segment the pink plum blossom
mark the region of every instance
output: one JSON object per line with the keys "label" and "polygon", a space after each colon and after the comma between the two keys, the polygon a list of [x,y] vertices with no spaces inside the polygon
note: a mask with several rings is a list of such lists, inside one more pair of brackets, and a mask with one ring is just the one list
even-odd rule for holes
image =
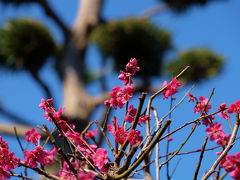
{"label": "pink plum blossom", "polygon": [[240,113],[240,100],[239,100],[234,103],[230,104],[229,109],[226,111],[229,113]]}
{"label": "pink plum blossom", "polygon": [[185,93],[189,96],[189,100],[187,101],[191,102],[190,101],[194,102],[195,98],[190,92]]}
{"label": "pink plum blossom", "polygon": [[210,137],[208,138],[212,141],[219,138],[222,134],[223,133],[224,133],[222,129],[222,124],[218,123],[214,123],[216,124],[210,124],[210,128],[209,126],[206,130],[207,134],[209,134]]}
{"label": "pink plum blossom", "polygon": [[137,71],[141,70],[140,69],[137,65],[137,61],[136,58],[132,58],[132,60],[131,58],[128,64],[127,63],[125,70],[126,68],[126,72],[127,71],[133,76],[136,72]]}
{"label": "pink plum blossom", "polygon": [[206,109],[205,107],[205,112],[208,112],[211,107],[211,105],[209,102],[207,105],[208,99],[202,96],[199,96],[199,100],[201,100],[197,102],[195,107],[194,108],[194,113],[196,113],[201,112],[204,108],[207,103]]}
{"label": "pink plum blossom", "polygon": [[125,131],[123,127],[121,127],[117,129],[114,135],[115,139],[115,143],[116,142],[120,144],[123,145],[123,144],[127,138],[129,133],[128,131]]}
{"label": "pink plum blossom", "polygon": [[26,142],[31,142],[32,144],[36,144],[37,142],[41,137],[40,133],[38,132],[33,128],[32,129],[25,132],[25,138]]}
{"label": "pink plum blossom", "polygon": [[130,134],[128,138],[129,141],[131,145],[137,144],[137,143],[141,142],[142,138],[142,136],[140,136],[140,131],[131,129]]}
{"label": "pink plum blossom", "polygon": [[119,74],[118,79],[122,80],[124,85],[127,86],[125,85],[130,84],[131,85],[133,83],[131,79],[131,74],[130,73],[126,73],[122,71],[120,71],[120,76]]}
{"label": "pink plum blossom", "polygon": [[181,82],[180,82],[176,79],[172,79],[172,80],[168,85],[166,80],[165,82],[164,80],[163,87],[166,87],[167,86],[166,90],[163,91],[163,98],[168,98],[168,97],[173,95],[177,93],[178,92],[177,89],[181,86]]}
{"label": "pink plum blossom", "polygon": [[137,110],[137,109],[134,108],[133,105],[130,105],[128,108],[128,112],[126,116],[126,121],[130,123],[132,123],[134,120]]}
{"label": "pink plum blossom", "polygon": [[85,135],[86,140],[87,139],[92,138],[97,135],[98,129],[96,129],[92,131],[90,130],[89,129]]}
{"label": "pink plum blossom", "polygon": [[106,149],[98,148],[96,152],[97,153],[93,155],[92,158],[93,161],[95,166],[100,169],[102,169],[105,164],[107,164],[108,160],[107,155],[108,155],[108,151]]}
{"label": "pink plum blossom", "polygon": [[218,114],[219,116],[227,120],[229,119],[229,116],[227,111],[223,111],[226,109],[226,105],[227,104],[223,103],[220,105],[220,109],[218,106],[217,109],[218,110],[223,110],[219,113]]}

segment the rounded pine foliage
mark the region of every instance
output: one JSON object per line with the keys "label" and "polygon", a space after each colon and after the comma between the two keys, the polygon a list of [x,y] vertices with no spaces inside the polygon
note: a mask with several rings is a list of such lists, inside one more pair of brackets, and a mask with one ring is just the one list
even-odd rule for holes
{"label": "rounded pine foliage", "polygon": [[205,78],[211,77],[216,75],[221,69],[223,65],[224,59],[220,56],[208,49],[193,49],[191,50],[185,51],[179,54],[178,59],[166,65],[167,70],[175,75],[178,73],[187,66],[191,67],[189,71],[186,72],[181,76],[183,81],[186,83],[199,81]]}
{"label": "rounded pine foliage", "polygon": [[55,53],[55,44],[53,38],[47,29],[41,24],[39,22],[27,19],[19,19],[17,20],[12,20],[8,21],[5,25],[0,31],[0,62],[1,64],[13,69],[20,68],[24,68],[31,71],[37,71],[43,65],[47,58]]}
{"label": "rounded pine foliage", "polygon": [[171,48],[171,36],[168,31],[159,29],[158,27],[146,19],[141,19],[129,18],[129,19],[111,22],[101,25],[94,30],[91,35],[91,40],[98,45],[103,54],[108,57],[112,57],[115,61],[116,69],[121,69],[129,60],[129,59],[134,57],[137,58],[140,67],[144,67],[141,71],[136,74],[143,77],[147,77],[156,75],[160,74],[162,57],[166,51]]}
{"label": "rounded pine foliage", "polygon": [[194,5],[200,5],[202,6],[208,3],[209,2],[214,1],[212,0],[160,0],[166,4],[175,11],[178,12],[183,12],[183,11],[188,9],[189,8]]}

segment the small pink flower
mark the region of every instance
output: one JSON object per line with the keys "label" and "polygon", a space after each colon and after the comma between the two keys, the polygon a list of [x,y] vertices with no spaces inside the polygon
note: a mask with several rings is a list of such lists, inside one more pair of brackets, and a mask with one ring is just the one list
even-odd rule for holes
{"label": "small pink flower", "polygon": [[230,173],[230,176],[235,179],[238,180],[240,179],[240,168],[239,167],[237,168]]}
{"label": "small pink flower", "polygon": [[201,112],[204,108],[206,104],[208,105],[206,107],[204,112],[208,112],[211,107],[211,104],[209,103],[207,104],[208,100],[208,99],[202,96],[199,96],[199,100],[201,100],[195,104],[197,105],[194,107],[194,113],[196,113]]}
{"label": "small pink flower", "polygon": [[52,98],[47,100],[46,101],[43,97],[41,100],[41,104],[40,102],[39,107],[40,108],[44,110],[45,110],[49,109],[51,104],[53,103],[53,99]]}
{"label": "small pink flower", "polygon": [[226,111],[229,113],[240,113],[240,100],[239,100],[234,103],[230,104],[229,109]]}
{"label": "small pink flower", "polygon": [[226,146],[227,145],[229,140],[231,136],[230,134],[221,133],[220,135],[216,140],[216,144],[223,146]]}
{"label": "small pink flower", "polygon": [[108,153],[106,149],[98,148],[96,152],[97,153],[93,155],[92,158],[93,161],[95,166],[100,169],[102,169],[105,164],[107,164],[108,160],[107,156],[108,154]]}
{"label": "small pink flower", "polygon": [[121,127],[117,129],[114,135],[115,139],[115,143],[116,142],[122,145],[123,145],[123,144],[127,138],[128,134],[129,134],[127,130],[126,132],[123,127]]}
{"label": "small pink flower", "polygon": [[146,120],[150,120],[149,121],[151,120],[149,115],[144,115],[146,116],[140,116],[138,121],[138,125],[142,126],[141,125],[142,123],[146,124]]}
{"label": "small pink flower", "polygon": [[173,95],[177,93],[178,92],[177,89],[181,86],[181,82],[180,82],[176,79],[172,79],[172,80],[167,86],[167,82],[165,81],[164,80],[163,87],[164,87],[168,86],[167,87],[165,91],[163,91],[163,98],[168,98],[168,97]]}
{"label": "small pink flower", "polygon": [[210,125],[211,123],[212,125],[212,122],[209,118],[205,117],[203,118],[202,119],[202,124],[206,126]]}
{"label": "small pink flower", "polygon": [[172,141],[173,139],[170,135],[168,138],[168,141]]}
{"label": "small pink flower", "polygon": [[40,133],[38,132],[33,128],[32,129],[25,132],[25,136],[27,136],[25,138],[26,142],[31,142],[32,144],[36,144],[37,142],[41,137]]}
{"label": "small pink flower", "polygon": [[136,73],[135,72],[140,70],[141,69],[137,66],[137,62],[136,58],[132,58],[132,60],[131,58],[128,64],[127,63],[125,70],[126,68],[126,72],[127,70],[132,76]]}
{"label": "small pink flower", "polygon": [[185,93],[189,96],[189,100],[187,101],[191,102],[190,101],[194,102],[195,98],[189,91],[188,93]]}
{"label": "small pink flower", "polygon": [[222,134],[223,133],[224,133],[222,130],[222,124],[218,123],[214,123],[216,124],[210,124],[210,127],[206,129],[207,135],[208,133],[210,137],[208,138],[212,141],[219,138]]}
{"label": "small pink flower", "polygon": [[81,138],[81,134],[78,132],[73,133],[69,131],[67,131],[66,136],[76,144],[81,146],[85,144],[86,142]]}
{"label": "small pink flower", "polygon": [[8,143],[7,142],[2,140],[2,136],[0,136],[0,150],[4,148],[8,149]]}
{"label": "small pink flower", "polygon": [[217,109],[218,110],[223,110],[219,113],[218,114],[219,116],[227,120],[229,119],[229,116],[227,111],[223,111],[226,109],[226,105],[227,104],[223,103],[220,105],[220,109],[218,106]]}
{"label": "small pink flower", "polygon": [[130,135],[128,139],[131,145],[137,144],[137,143],[141,142],[142,138],[142,136],[140,136],[140,131],[136,130],[134,130],[132,129],[130,133]]}
{"label": "small pink flower", "polygon": [[[237,166],[236,157],[233,155],[231,155],[227,154],[220,162],[220,167],[225,169],[227,172],[231,172],[231,171],[235,170],[238,165]],[[220,156],[222,152],[217,152],[217,155]]]}
{"label": "small pink flower", "polygon": [[125,85],[130,84],[131,85],[133,83],[131,79],[131,74],[130,73],[126,73],[122,71],[120,71],[120,75],[117,77],[121,80],[122,80],[124,85],[127,86]]}
{"label": "small pink flower", "polygon": [[5,180],[6,178],[9,179],[11,178],[11,174],[5,170],[3,170],[5,169],[0,166],[0,180]]}
{"label": "small pink flower", "polygon": [[87,139],[92,138],[97,135],[98,129],[93,130],[95,131],[88,130],[86,134],[85,135],[86,140]]}
{"label": "small pink flower", "polygon": [[132,123],[134,120],[137,110],[137,109],[134,108],[133,105],[130,105],[128,108],[128,112],[126,116],[126,121],[130,123]]}

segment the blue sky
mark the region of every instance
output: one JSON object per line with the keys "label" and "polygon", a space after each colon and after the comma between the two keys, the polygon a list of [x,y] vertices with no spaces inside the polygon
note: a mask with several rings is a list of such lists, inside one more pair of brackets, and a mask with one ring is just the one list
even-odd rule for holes
{"label": "blue sky", "polygon": [[[195,7],[190,9],[187,13],[180,15],[176,15],[170,11],[154,16],[151,20],[160,26],[169,29],[173,35],[173,42],[177,52],[190,48],[197,47],[206,47],[210,48],[221,55],[225,58],[225,62],[223,70],[218,76],[210,79],[198,85],[192,92],[197,96],[201,95],[208,97],[213,87],[216,88],[212,101],[212,113],[223,101],[228,104],[240,99],[239,90],[239,67],[240,27],[239,23],[240,13],[239,9],[240,5],[240,1],[236,0],[228,0],[211,3],[205,7]],[[38,107],[40,100],[44,95],[38,84],[29,76],[27,72],[10,72],[0,70],[0,97],[3,107],[16,114],[32,122],[36,125],[45,122],[42,116],[42,112]],[[131,0],[131,3],[127,0],[118,1],[112,0],[106,0],[104,4],[103,16],[109,20],[114,19],[124,18],[132,15],[137,16],[158,3],[157,0]],[[62,42],[62,33],[55,24],[44,15],[41,8],[35,5],[28,5],[17,8],[10,6],[4,7],[0,5],[0,25],[1,27],[8,18],[27,17],[36,19],[48,26],[57,42]],[[69,27],[73,24],[77,9],[77,1],[53,0],[50,3],[63,20]],[[41,71],[41,76],[50,87],[54,96],[57,105],[62,105],[62,86],[55,73],[50,62]],[[172,179],[192,179],[192,178],[199,154],[194,154],[187,157],[183,157],[175,174]],[[172,114],[174,121],[171,130],[183,123],[191,120],[199,116],[193,114],[193,110],[194,105],[186,102]],[[183,148],[183,151],[192,150],[200,148],[206,135],[204,131],[205,127],[200,127],[193,136],[191,141]],[[89,61],[89,67],[93,66],[97,69],[100,58],[98,50],[95,46],[91,46],[87,54],[87,58]],[[178,147],[189,132],[190,127],[174,136],[172,143],[171,149],[174,150]],[[217,157],[214,152],[206,152],[207,157],[203,161],[203,165],[200,171],[200,175],[209,168],[211,163]],[[159,109],[160,116],[165,114],[169,108],[169,103],[158,97],[154,103]],[[117,74],[109,78],[109,88],[120,83],[117,79]],[[97,94],[96,87],[98,83],[93,83],[87,88],[91,94]],[[16,142],[14,137],[9,137],[10,149],[16,149]],[[161,77],[153,82],[155,86],[160,86],[167,77]],[[216,120],[223,123],[225,132],[230,132],[225,121],[217,116]],[[190,84],[188,86],[181,89],[177,100],[181,98],[186,90],[190,88]],[[0,122],[11,123],[11,120],[0,114]],[[207,146],[211,147],[215,146],[215,142],[209,142]],[[98,112],[91,118],[98,119]],[[175,160],[169,169],[174,169]],[[165,153],[165,146],[160,146],[164,149],[159,151]],[[121,117],[121,112],[116,112],[118,117]],[[174,52],[169,56],[175,56]],[[231,152],[237,152],[236,148]],[[166,179],[163,172],[163,178],[160,179]],[[224,179],[231,179],[229,177]]]}

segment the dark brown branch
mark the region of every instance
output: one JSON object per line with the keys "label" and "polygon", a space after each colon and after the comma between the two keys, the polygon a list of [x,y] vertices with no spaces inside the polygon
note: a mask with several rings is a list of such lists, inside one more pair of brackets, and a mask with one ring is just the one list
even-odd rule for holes
{"label": "dark brown branch", "polygon": [[16,113],[11,112],[6,109],[2,107],[0,107],[0,113],[8,118],[12,119],[14,123],[15,122],[18,123],[22,125],[28,125],[30,126],[31,124],[29,120],[26,120],[22,118],[17,115],[16,114]]}
{"label": "dark brown branch", "polygon": [[55,180],[62,180],[62,179],[54,175],[52,175],[48,173],[47,172],[42,170],[38,168],[31,168],[23,163],[24,162],[20,162],[19,165],[19,166],[23,166],[27,168],[29,168],[33,170],[38,173],[38,174],[43,175],[48,178]]}
{"label": "dark brown branch", "polygon": [[47,16],[48,16],[54,20],[56,24],[60,27],[64,34],[67,40],[69,33],[70,35],[70,31],[67,27],[57,15],[54,11],[50,6],[48,2],[46,1],[48,0],[40,0],[38,1],[37,1],[43,8]]}
{"label": "dark brown branch", "polygon": [[38,73],[33,71],[30,71],[30,72],[32,76],[43,89],[46,94],[46,95],[48,99],[52,98],[52,96],[48,87],[39,77]]}
{"label": "dark brown branch", "polygon": [[201,152],[199,159],[199,162],[198,163],[195,171],[193,180],[197,180],[197,177],[201,164],[205,150],[206,145],[207,143],[208,137],[206,137],[204,143],[202,147]]}

